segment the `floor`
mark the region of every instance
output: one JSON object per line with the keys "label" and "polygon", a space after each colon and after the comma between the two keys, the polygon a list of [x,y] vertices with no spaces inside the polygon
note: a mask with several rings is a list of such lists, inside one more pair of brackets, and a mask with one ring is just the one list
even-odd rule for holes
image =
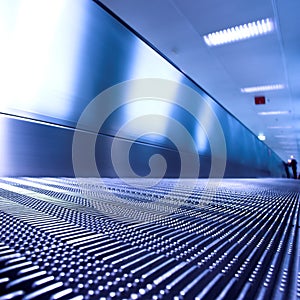
{"label": "floor", "polygon": [[157,182],[153,179],[134,179],[58,178],[24,178],[0,178],[0,299],[152,299],[300,299],[300,251],[299,232],[300,218],[299,209],[300,181],[292,179],[237,179],[211,180],[167,179]]}

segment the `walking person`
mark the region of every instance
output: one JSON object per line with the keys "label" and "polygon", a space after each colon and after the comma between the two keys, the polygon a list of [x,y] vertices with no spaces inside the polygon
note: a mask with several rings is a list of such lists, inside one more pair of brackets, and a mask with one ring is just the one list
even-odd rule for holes
{"label": "walking person", "polygon": [[292,169],[294,179],[297,179],[297,162],[293,155],[291,155],[291,157],[288,162]]}

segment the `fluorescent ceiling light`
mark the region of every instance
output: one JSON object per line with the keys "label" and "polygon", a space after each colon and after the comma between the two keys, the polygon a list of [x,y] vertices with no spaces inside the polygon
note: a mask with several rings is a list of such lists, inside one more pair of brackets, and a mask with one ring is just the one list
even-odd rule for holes
{"label": "fluorescent ceiling light", "polygon": [[259,115],[281,115],[288,114],[291,112],[287,111],[267,111],[265,112],[258,112]]}
{"label": "fluorescent ceiling light", "polygon": [[297,144],[296,146],[295,142],[294,142],[283,141],[279,142],[279,144],[293,146],[297,147]]}
{"label": "fluorescent ceiling light", "polygon": [[203,36],[205,43],[209,46],[215,46],[228,43],[235,42],[242,40],[251,38],[257,36],[266,34],[272,32],[274,29],[274,25],[271,19],[267,18],[267,19],[258,20],[258,21],[240,25],[214,32],[208,34]]}
{"label": "fluorescent ceiling light", "polygon": [[289,138],[294,138],[294,136],[288,135],[276,135],[273,137],[278,138],[286,138],[284,139]]}
{"label": "fluorescent ceiling light", "polygon": [[291,126],[269,126],[266,128],[271,129],[290,129],[293,127]]}
{"label": "fluorescent ceiling light", "polygon": [[257,86],[251,87],[241,88],[241,92],[246,93],[261,92],[273,90],[279,90],[284,88],[284,85],[282,84],[272,84],[274,85],[269,85]]}

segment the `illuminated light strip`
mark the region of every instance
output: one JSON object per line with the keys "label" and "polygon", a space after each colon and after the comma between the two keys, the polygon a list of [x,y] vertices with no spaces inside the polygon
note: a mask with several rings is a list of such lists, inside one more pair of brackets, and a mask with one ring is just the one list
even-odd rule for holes
{"label": "illuminated light strip", "polygon": [[271,129],[290,129],[293,127],[291,126],[269,126],[266,128]]}
{"label": "illuminated light strip", "polygon": [[271,85],[267,85],[257,86],[251,87],[241,88],[241,92],[244,93],[262,92],[266,91],[275,90],[279,90],[284,88],[284,85],[282,84],[275,84]]}
{"label": "illuminated light strip", "polygon": [[288,111],[268,111],[264,112],[258,112],[259,115],[285,115],[291,113]]}
{"label": "illuminated light strip", "polygon": [[287,146],[293,146],[297,147],[297,144],[295,142],[291,142],[281,141],[283,142],[279,142],[279,144]]}
{"label": "illuminated light strip", "polygon": [[273,31],[274,27],[273,21],[269,18],[265,19],[259,20],[258,21],[245,24],[225,29],[208,34],[203,36],[205,43],[209,46],[215,46],[247,39],[260,35],[264,35]]}

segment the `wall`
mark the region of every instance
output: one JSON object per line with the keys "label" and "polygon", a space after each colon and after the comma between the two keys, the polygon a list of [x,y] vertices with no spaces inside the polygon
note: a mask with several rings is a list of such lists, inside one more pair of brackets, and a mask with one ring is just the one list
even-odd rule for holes
{"label": "wall", "polygon": [[[193,176],[196,172],[198,177],[285,177],[284,165],[280,158],[204,91],[125,27],[92,1],[55,0],[50,4],[43,0],[28,2],[18,0],[11,4],[1,2],[1,36],[9,38],[2,48],[0,55],[3,67],[0,71],[2,81],[0,131],[1,153],[0,176],[100,176],[108,177],[123,176],[161,176],[165,172],[164,177]],[[74,131],[78,140],[85,141],[80,147],[74,141]],[[95,154],[95,169],[89,157]],[[111,148],[115,143],[115,152]]]}

